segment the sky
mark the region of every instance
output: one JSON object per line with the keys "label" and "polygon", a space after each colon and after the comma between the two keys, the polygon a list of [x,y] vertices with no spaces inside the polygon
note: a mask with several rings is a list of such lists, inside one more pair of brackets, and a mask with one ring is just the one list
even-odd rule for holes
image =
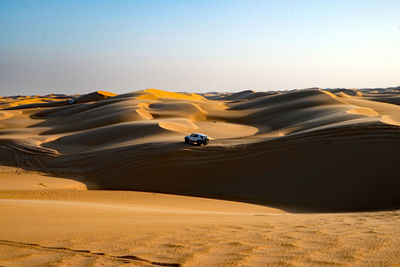
{"label": "sky", "polygon": [[170,0],[111,0],[107,1],[59,0],[49,1],[31,0],[0,0],[0,95],[63,93],[83,93],[100,90],[122,93],[151,88],[173,91],[203,92],[212,91],[235,91],[248,90],[263,91],[313,87],[330,88],[368,88],[400,86],[400,0],[353,0],[320,1],[314,0],[296,1],[284,0],[266,1]]}

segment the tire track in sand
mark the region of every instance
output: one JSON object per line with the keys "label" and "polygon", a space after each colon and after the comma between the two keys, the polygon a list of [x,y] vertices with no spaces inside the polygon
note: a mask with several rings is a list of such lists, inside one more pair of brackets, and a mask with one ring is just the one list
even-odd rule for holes
{"label": "tire track in sand", "polygon": [[63,247],[44,246],[39,244],[33,243],[20,242],[8,240],[0,240],[0,245],[8,246],[25,248],[43,250],[51,251],[56,253],[79,254],[84,255],[90,257],[101,257],[110,259],[116,261],[120,261],[126,263],[137,262],[146,263],[157,266],[164,266],[179,267],[182,265],[178,263],[170,263],[154,261],[146,259],[133,255],[120,255],[122,256],[115,255],[111,255],[101,252],[93,252],[89,250],[79,249],[74,249]]}

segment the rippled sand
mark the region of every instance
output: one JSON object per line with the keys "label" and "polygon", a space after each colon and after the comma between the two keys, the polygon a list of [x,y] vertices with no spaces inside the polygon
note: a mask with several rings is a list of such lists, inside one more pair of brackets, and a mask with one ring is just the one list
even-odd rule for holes
{"label": "rippled sand", "polygon": [[234,202],[148,193],[130,192],[86,191],[46,191],[1,192],[0,207],[2,218],[0,225],[0,265],[9,266],[98,266],[103,264],[109,266],[118,266],[124,264],[128,266],[176,266],[285,266],[289,265],[300,266],[388,266],[400,262],[400,211],[392,211],[352,213],[308,214],[296,214],[261,206]]}

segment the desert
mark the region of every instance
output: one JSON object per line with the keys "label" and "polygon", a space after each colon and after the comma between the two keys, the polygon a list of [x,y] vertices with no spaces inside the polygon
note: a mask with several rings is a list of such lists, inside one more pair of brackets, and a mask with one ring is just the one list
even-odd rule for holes
{"label": "desert", "polygon": [[[398,172],[400,144],[400,87],[369,89],[329,89],[315,88],[280,91],[257,91],[194,93],[148,89],[121,94],[105,91],[73,95],[53,94],[41,96],[2,96],[0,100],[0,265],[7,266],[308,266],[388,266],[400,263],[399,202],[400,183]],[[207,147],[184,144],[184,136],[192,133],[206,134],[211,139]]]}

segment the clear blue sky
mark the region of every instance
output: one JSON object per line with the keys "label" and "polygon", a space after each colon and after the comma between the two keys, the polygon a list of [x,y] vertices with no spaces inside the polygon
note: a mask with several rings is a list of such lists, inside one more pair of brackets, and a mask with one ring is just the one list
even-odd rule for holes
{"label": "clear blue sky", "polygon": [[119,93],[151,88],[178,91],[202,92],[206,91],[273,90],[313,87],[346,87],[351,88],[400,86],[400,0],[287,1],[283,0],[266,1],[188,1],[149,0],[135,1],[73,1],[38,1],[0,0],[0,95],[62,93],[82,93],[97,90],[107,90]]}

